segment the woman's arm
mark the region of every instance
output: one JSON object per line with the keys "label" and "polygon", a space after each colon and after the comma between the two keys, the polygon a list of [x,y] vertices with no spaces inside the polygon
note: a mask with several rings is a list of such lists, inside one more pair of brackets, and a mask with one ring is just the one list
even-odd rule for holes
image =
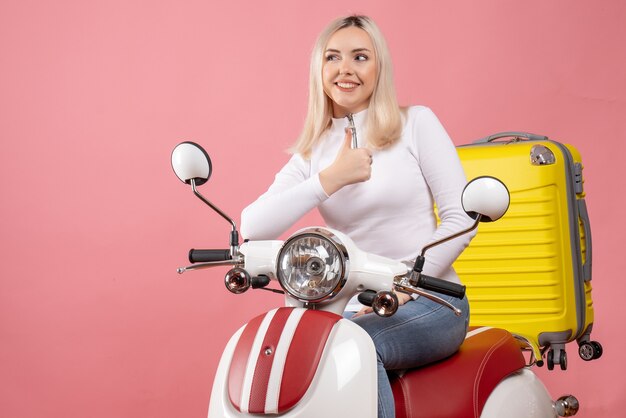
{"label": "woman's arm", "polygon": [[305,160],[297,153],[290,160],[276,175],[273,183],[268,190],[254,202],[244,209],[241,215],[241,232],[244,238],[256,240],[275,239],[304,215],[328,198],[321,185],[318,174],[310,175],[310,161]]}
{"label": "woman's arm", "polygon": [[275,239],[309,211],[321,203],[334,193],[347,185],[367,181],[371,175],[371,151],[365,148],[351,149],[350,145],[352,137],[349,129],[333,163],[318,173],[311,174],[310,160],[305,160],[298,154],[293,156],[290,160],[276,176],[275,180],[267,192],[242,212],[242,221],[241,232],[244,237],[250,239]]}
{"label": "woman's arm", "polygon": [[[415,118],[414,133],[420,167],[436,204],[441,222],[429,242],[433,242],[469,227],[474,222],[463,210],[461,202],[461,196],[466,183],[466,178],[454,145],[436,116],[430,109],[422,107],[410,110],[419,112]],[[466,247],[476,233],[472,232],[433,248],[428,251],[423,273],[436,277],[442,276]]]}

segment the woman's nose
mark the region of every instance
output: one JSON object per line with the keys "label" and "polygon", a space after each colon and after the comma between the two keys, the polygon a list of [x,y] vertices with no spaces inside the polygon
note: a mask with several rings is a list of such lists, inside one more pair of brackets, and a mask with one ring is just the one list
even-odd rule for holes
{"label": "woman's nose", "polygon": [[348,60],[343,60],[340,63],[340,65],[339,70],[340,74],[352,74],[353,72],[351,64],[352,63]]}

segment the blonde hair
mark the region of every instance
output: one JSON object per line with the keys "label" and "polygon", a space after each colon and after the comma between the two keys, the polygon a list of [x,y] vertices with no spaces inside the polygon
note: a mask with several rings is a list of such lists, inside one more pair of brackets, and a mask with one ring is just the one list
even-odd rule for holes
{"label": "blonde hair", "polygon": [[402,116],[397,100],[393,80],[393,74],[390,54],[384,38],[379,28],[369,17],[355,15],[334,20],[322,31],[317,40],[311,55],[309,87],[308,109],[303,129],[298,139],[290,151],[296,153],[300,153],[304,158],[309,158],[313,147],[318,141],[323,133],[330,126],[332,117],[332,101],[326,94],[323,87],[322,74],[324,51],[331,36],[340,29],[355,26],[365,31],[369,36],[373,44],[377,62],[377,78],[375,87],[370,99],[366,123],[367,129],[368,143],[375,148],[384,148],[392,144],[400,137],[402,130]]}

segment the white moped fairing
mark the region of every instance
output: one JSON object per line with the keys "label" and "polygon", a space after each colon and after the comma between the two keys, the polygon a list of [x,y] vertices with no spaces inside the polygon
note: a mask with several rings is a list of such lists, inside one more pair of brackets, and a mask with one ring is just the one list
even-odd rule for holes
{"label": "white moped fairing", "polygon": [[[298,308],[281,308],[269,312],[252,321],[238,331],[227,344],[218,367],[211,395],[208,417],[245,417],[257,414],[278,414],[282,417],[376,417],[376,353],[371,339],[361,328],[350,321],[329,313]],[[329,321],[334,322],[328,331],[318,324]],[[254,338],[244,335],[248,327],[254,327]],[[250,354],[242,361],[242,352]],[[279,320],[278,316],[287,316],[286,320]]]}
{"label": "white moped fairing", "polygon": [[510,418],[533,418],[558,417],[557,413],[547,389],[528,366],[514,373],[500,382],[490,395],[484,407],[480,416],[483,418],[505,417]]}

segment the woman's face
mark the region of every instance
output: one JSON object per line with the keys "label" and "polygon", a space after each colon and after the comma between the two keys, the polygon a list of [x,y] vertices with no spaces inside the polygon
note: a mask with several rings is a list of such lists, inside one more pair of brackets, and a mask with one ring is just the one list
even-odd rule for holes
{"label": "woman's face", "polygon": [[322,76],[324,91],[331,98],[333,106],[333,116],[337,118],[342,117],[349,113],[356,113],[367,108],[377,80],[377,60],[372,42],[367,32],[357,27],[351,26],[337,31],[330,38],[324,52],[324,61],[322,69]]}

